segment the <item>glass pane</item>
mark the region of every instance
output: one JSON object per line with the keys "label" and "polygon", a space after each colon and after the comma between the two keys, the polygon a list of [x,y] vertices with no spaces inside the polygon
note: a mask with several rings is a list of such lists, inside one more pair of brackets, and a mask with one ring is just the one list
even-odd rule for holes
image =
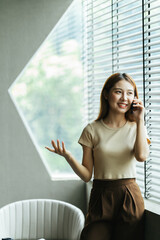
{"label": "glass pane", "polygon": [[25,120],[26,124],[30,131],[39,152],[52,177],[58,177],[63,178],[68,175],[74,174],[71,168],[65,160],[64,158],[52,153],[45,149],[45,146],[51,146],[51,139],[64,141],[67,149],[79,160],[81,160],[81,148],[77,142],[82,129],[83,103],[83,81],[82,72],[81,53],[82,31],[81,4],[81,0],[75,0],[62,18],[58,23],[32,59],[10,89],[10,93],[21,114]]}

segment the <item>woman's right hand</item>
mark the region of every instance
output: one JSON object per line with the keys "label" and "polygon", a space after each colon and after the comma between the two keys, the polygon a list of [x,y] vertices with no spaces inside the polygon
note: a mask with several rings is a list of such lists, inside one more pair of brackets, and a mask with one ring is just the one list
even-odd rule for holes
{"label": "woman's right hand", "polygon": [[46,149],[59,155],[63,156],[64,158],[68,158],[70,156],[70,152],[66,150],[64,142],[62,140],[62,147],[60,146],[60,142],[61,141],[57,140],[57,146],[54,140],[51,140],[51,145],[52,143],[53,148],[45,147]]}
{"label": "woman's right hand", "polygon": [[48,150],[55,153],[61,155],[59,156],[63,156],[72,168],[75,173],[84,181],[87,182],[91,179],[92,175],[93,167],[93,156],[92,149],[86,146],[83,146],[83,160],[81,165],[75,158],[74,158],[70,152],[66,150],[64,143],[63,141],[62,143],[62,147],[60,146],[60,142],[61,141],[57,140],[57,145],[52,139],[51,143],[53,147],[54,148],[44,147]]}

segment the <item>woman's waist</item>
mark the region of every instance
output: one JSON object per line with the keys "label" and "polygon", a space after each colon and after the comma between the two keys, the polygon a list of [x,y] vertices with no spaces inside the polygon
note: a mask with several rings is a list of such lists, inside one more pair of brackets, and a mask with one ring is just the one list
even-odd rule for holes
{"label": "woman's waist", "polygon": [[112,187],[116,187],[124,185],[126,185],[136,182],[136,178],[134,177],[132,178],[128,178],[112,179],[94,179],[93,182],[93,188],[99,188]]}

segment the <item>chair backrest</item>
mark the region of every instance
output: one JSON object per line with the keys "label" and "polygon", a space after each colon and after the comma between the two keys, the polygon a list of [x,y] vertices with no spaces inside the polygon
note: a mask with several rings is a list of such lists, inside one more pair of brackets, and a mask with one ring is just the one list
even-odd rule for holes
{"label": "chair backrest", "polygon": [[41,238],[48,239],[63,239],[78,240],[82,229],[84,225],[84,216],[81,210],[74,206],[68,203],[61,201],[55,200],[37,199],[32,200],[26,200],[13,203],[7,205],[0,209],[0,237],[5,238],[10,237],[16,240],[17,239],[32,239],[32,240]]}

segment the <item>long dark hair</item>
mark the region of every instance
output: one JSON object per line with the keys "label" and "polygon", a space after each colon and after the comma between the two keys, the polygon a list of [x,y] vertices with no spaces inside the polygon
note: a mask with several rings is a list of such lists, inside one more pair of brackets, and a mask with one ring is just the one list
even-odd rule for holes
{"label": "long dark hair", "polygon": [[[134,97],[137,97],[138,99],[138,91],[134,80],[128,74],[124,73],[114,73],[106,80],[102,89],[100,97],[100,107],[99,114],[96,120],[104,119],[108,114],[109,112],[109,106],[108,101],[105,97],[105,91],[109,94],[111,88],[118,82],[122,80],[125,80],[129,82],[134,88]],[[126,120],[133,121],[132,118],[130,111],[130,110],[125,113]]]}

